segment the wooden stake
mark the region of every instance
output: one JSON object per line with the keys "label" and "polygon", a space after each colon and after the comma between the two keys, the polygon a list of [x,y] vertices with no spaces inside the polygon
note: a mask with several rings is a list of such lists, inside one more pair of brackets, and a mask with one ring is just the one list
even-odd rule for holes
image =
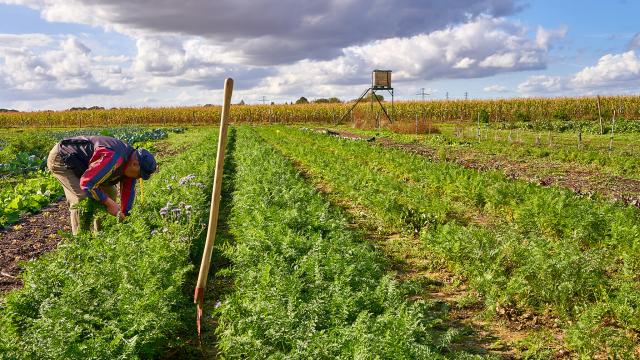
{"label": "wooden stake", "polygon": [[600,100],[600,96],[598,94],[597,99],[597,105],[599,118],[600,132],[601,136],[603,133],[603,126],[601,112]]}
{"label": "wooden stake", "polygon": [[613,147],[614,133],[615,128],[615,124],[616,110],[613,110],[612,123],[610,139],[609,147],[609,151],[612,151]]}
{"label": "wooden stake", "polygon": [[227,78],[224,84],[224,101],[222,110],[215,169],[209,220],[206,240],[204,248],[200,270],[194,295],[194,303],[197,304],[197,329],[199,337],[201,330],[202,307],[204,299],[204,293],[208,277],[210,265],[217,227],[222,179],[224,163],[224,158],[227,139],[227,131],[231,100],[233,88],[233,79]]}
{"label": "wooden stake", "polygon": [[480,122],[480,112],[478,112],[477,121],[477,137],[479,142],[481,141],[481,137]]}

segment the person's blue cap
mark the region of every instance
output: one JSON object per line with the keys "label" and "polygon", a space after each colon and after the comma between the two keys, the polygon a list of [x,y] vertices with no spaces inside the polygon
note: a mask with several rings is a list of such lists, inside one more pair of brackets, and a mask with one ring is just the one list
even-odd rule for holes
{"label": "person's blue cap", "polygon": [[150,152],[145,149],[140,148],[136,150],[140,167],[140,174],[143,180],[148,180],[152,173],[156,171],[157,165],[156,160]]}

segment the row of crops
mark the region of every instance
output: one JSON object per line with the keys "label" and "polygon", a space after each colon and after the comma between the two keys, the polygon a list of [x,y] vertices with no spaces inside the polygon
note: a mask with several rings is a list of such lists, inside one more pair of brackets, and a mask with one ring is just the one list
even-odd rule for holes
{"label": "row of crops", "polygon": [[619,356],[632,357],[638,339],[632,335],[640,330],[640,285],[637,275],[640,269],[638,240],[640,236],[640,213],[637,209],[595,199],[580,198],[570,191],[553,188],[544,188],[524,182],[510,180],[496,172],[479,172],[449,163],[434,163],[422,157],[395,150],[290,129],[269,127],[258,130],[261,135],[284,153],[295,159],[321,183],[328,184],[339,197],[367,210],[378,226],[392,232],[415,233],[425,250],[445,260],[450,268],[466,277],[470,285],[481,294],[489,312],[501,308],[513,308],[523,312],[532,311],[538,314],[550,313],[561,321],[567,347],[587,356],[608,349]]}
{"label": "row of crops", "polygon": [[[473,151],[488,156],[502,156],[512,160],[531,163],[536,160],[557,162],[575,165],[585,165],[598,172],[636,179],[640,178],[640,145],[636,135],[630,134],[619,135],[614,141],[609,136],[593,135],[586,135],[579,137],[574,134],[553,133],[527,130],[500,130],[482,125],[478,127],[474,125],[463,127],[451,125],[439,125],[436,133],[403,134],[387,130],[373,130],[355,129],[349,126],[335,127],[337,129],[370,137],[387,138],[401,143],[412,144],[418,143],[429,148],[443,161],[456,156],[464,157]],[[544,168],[538,176],[544,176]]]}
{"label": "row of crops", "polygon": [[230,223],[235,244],[224,253],[233,263],[230,273],[234,283],[233,291],[222,303],[217,312],[220,318],[219,346],[225,356],[232,358],[319,358],[438,358],[448,344],[446,333],[438,335],[433,329],[437,321],[428,322],[426,303],[407,303],[406,292],[385,271],[382,258],[356,232],[349,230],[345,215],[329,205],[299,173],[285,157],[267,145],[249,128],[240,128],[234,159],[237,168]]}
{"label": "row of crops", "polygon": [[[283,126],[239,127],[231,130],[223,191],[222,240],[214,250],[226,268],[216,270],[215,278],[232,284],[208,315],[216,317],[217,352],[224,358],[473,358],[460,343],[459,335],[428,301],[417,300],[425,284],[398,281],[380,248],[373,246],[364,232],[350,223],[350,215],[330,203],[329,198],[357,209],[377,232],[411,238],[434,262],[463,277],[490,315],[506,308],[556,319],[563,344],[577,356],[633,358],[640,330],[640,246],[640,210],[594,198],[582,198],[569,191],[511,180],[497,172],[482,172],[363,142],[349,141]],[[216,140],[212,129],[200,128],[182,136],[189,145],[188,152],[163,160],[159,173],[145,183],[146,201],[137,203],[131,216],[123,224],[110,220],[99,238],[86,234],[63,241],[56,251],[26,265],[24,290],[10,292],[0,304],[0,359],[61,358],[154,358],[179,345],[180,334],[193,330],[192,283],[208,213]],[[331,194],[323,195],[314,188],[318,183]],[[537,356],[551,358],[552,348]]]}
{"label": "row of crops", "polygon": [[[397,102],[392,116],[399,121],[412,121],[419,118],[434,122],[477,121],[522,127],[559,131],[571,131],[577,129],[595,133],[602,133],[616,128],[622,132],[640,132],[640,127],[635,120],[640,119],[640,96],[611,96],[605,97],[562,98],[526,98],[499,100],[443,100],[420,102]],[[52,112],[0,113],[0,126],[6,127],[113,126],[140,124],[214,124],[219,122],[220,107],[215,106],[201,107],[161,108],[133,108]],[[231,118],[237,122],[262,123],[297,123],[301,122],[332,123],[351,121],[377,121],[382,116],[379,108],[366,103],[360,105],[351,113],[347,113],[352,103],[332,104],[266,105],[238,105],[231,108]],[[610,123],[613,118],[617,119],[616,124]]]}
{"label": "row of crops", "polygon": [[33,132],[15,132],[4,136],[3,143],[0,149],[0,210],[0,229],[13,223],[25,212],[36,212],[54,200],[60,198],[63,194],[62,188],[56,179],[45,170],[47,157],[49,152],[55,143],[64,138],[81,135],[103,135],[115,137],[130,144],[146,145],[150,142],[167,138],[169,132],[182,132],[183,128],[175,128],[155,129],[139,127],[126,127],[128,128],[84,129],[71,131]]}
{"label": "row of crops", "polygon": [[[200,239],[209,209],[207,191],[201,191],[204,186],[210,187],[216,141],[212,131],[207,133],[190,133],[192,144],[188,152],[160,164],[162,170],[145,183],[146,191],[155,195],[146,197],[144,203],[138,202],[130,217],[123,223],[116,223],[112,217],[106,220],[105,229],[97,237],[87,234],[64,240],[55,251],[26,264],[23,289],[8,294],[0,308],[0,359],[124,359],[147,358],[167,347],[167,336],[183,327],[188,299],[182,288],[192,267],[194,246]],[[161,209],[167,206],[181,210],[162,215]]]}
{"label": "row of crops", "polygon": [[[374,356],[385,358],[442,358],[452,337],[447,331],[433,331],[438,322],[430,317],[425,302],[407,302],[408,289],[403,288],[387,274],[381,257],[358,233],[348,229],[344,214],[333,208],[298,173],[286,158],[268,146],[251,129],[243,128],[231,133],[226,181],[233,189],[230,215],[226,218],[233,236],[224,252],[234,265],[221,275],[233,277],[233,291],[215,309],[218,318],[219,350],[223,356],[245,358],[285,357],[294,358],[358,358]],[[126,223],[108,223],[107,230],[96,237],[85,235],[64,241],[56,251],[28,264],[24,277],[25,289],[8,294],[0,310],[0,358],[14,359],[121,358],[146,358],[161,355],[187,325],[190,295],[184,288],[203,234],[208,200],[203,187],[210,187],[215,139],[201,132],[193,140],[189,152],[163,163],[160,172],[149,181],[149,192],[155,194],[149,201],[138,205]]]}

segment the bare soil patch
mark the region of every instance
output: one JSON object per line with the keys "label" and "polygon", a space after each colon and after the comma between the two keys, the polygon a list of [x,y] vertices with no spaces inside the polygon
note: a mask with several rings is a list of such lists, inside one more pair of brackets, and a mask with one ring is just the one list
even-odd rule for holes
{"label": "bare soil patch", "polygon": [[19,262],[33,259],[48,251],[54,250],[62,238],[58,233],[62,231],[70,231],[70,225],[68,204],[64,199],[51,204],[38,213],[23,216],[19,221],[8,228],[0,231],[0,294],[16,288],[22,287],[22,281],[17,277],[22,270]]}

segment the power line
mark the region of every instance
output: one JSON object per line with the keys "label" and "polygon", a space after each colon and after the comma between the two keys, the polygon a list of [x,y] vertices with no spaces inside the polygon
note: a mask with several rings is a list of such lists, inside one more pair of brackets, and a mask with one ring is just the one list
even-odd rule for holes
{"label": "power line", "polygon": [[420,88],[416,95],[421,95],[423,103],[425,100],[425,96],[431,95],[430,93],[426,93],[425,90],[425,88]]}
{"label": "power line", "polygon": [[265,97],[267,96],[262,96],[262,98],[258,101],[262,101],[263,105],[265,105],[267,101],[270,101]]}

